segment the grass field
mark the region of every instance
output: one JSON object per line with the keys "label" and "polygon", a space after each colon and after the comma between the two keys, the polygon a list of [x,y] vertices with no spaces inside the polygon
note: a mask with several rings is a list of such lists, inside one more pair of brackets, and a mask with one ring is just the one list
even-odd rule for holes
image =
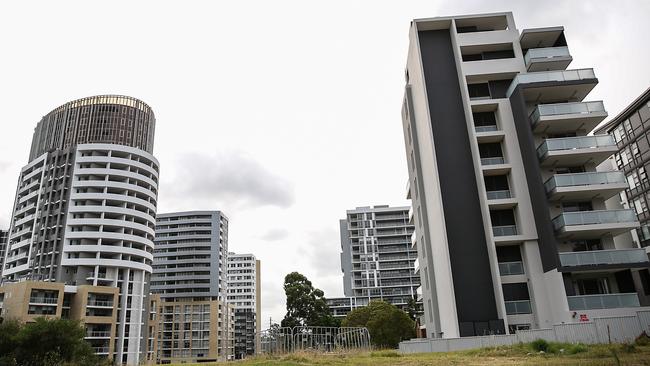
{"label": "grass field", "polygon": [[650,365],[650,345],[577,345],[554,343],[550,343],[545,347],[541,347],[547,351],[542,353],[537,351],[541,345],[523,344],[514,346],[456,352],[401,355],[395,351],[385,351],[367,352],[352,354],[318,354],[306,352],[302,352],[279,356],[269,356],[250,358],[246,360],[224,363],[202,363],[197,365],[206,366],[210,365],[265,366],[348,365],[371,366],[380,366],[465,365],[646,365]]}

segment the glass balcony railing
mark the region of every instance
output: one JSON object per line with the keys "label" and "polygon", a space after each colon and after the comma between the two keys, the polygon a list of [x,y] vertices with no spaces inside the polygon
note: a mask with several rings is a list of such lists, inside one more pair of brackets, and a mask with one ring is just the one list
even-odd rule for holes
{"label": "glass balcony railing", "polygon": [[486,132],[491,132],[498,131],[498,127],[495,125],[488,125],[486,126],[475,126],[475,132],[479,133]]}
{"label": "glass balcony railing", "polygon": [[490,157],[488,158],[481,158],[481,164],[484,165],[492,165],[503,164],[505,163],[505,159],[502,157]]}
{"label": "glass balcony railing", "polygon": [[529,65],[531,61],[550,60],[554,58],[565,57],[571,57],[567,46],[562,46],[560,47],[534,48],[527,51],[524,58],[526,65]]}
{"label": "glass balcony railing", "polygon": [[601,210],[591,211],[569,212],[562,213],[552,220],[554,228],[557,230],[563,227],[568,226],[590,225],[599,224],[630,223],[637,221],[635,212],[631,209],[625,209],[621,210]]}
{"label": "glass balcony railing", "polygon": [[648,263],[648,257],[644,249],[640,248],[633,248],[631,249],[599,250],[595,251],[569,252],[559,253],[560,262],[564,266],[572,266],[609,264]]}
{"label": "glass balcony railing", "polygon": [[523,262],[519,261],[515,261],[517,262],[502,262],[498,263],[499,267],[499,271],[501,276],[514,275],[519,275],[524,274],[524,271]]}
{"label": "glass balcony railing", "polygon": [[605,309],[631,307],[639,307],[640,305],[637,293],[621,293],[617,294],[607,294],[589,295],[567,296],[569,307],[571,311],[580,310]]}
{"label": "glass balcony railing", "polygon": [[520,300],[516,301],[505,301],[506,315],[528,314],[532,313],[532,310],[530,300]]}
{"label": "glass balcony railing", "polygon": [[605,108],[602,101],[593,101],[591,102],[558,103],[554,104],[541,104],[537,106],[530,116],[531,122],[535,125],[541,117],[563,115],[572,115],[577,116],[597,112],[605,112]]}
{"label": "glass balcony railing", "polygon": [[607,147],[616,147],[616,143],[611,135],[598,135],[594,136],[584,136],[561,138],[557,138],[547,139],[538,147],[537,151],[539,157],[542,157],[550,151],[570,150],[594,148]]}
{"label": "glass balcony railing", "polygon": [[506,226],[493,226],[493,235],[496,236],[506,236],[517,235],[517,229],[516,225],[510,225]]}
{"label": "glass balcony railing", "polygon": [[494,191],[487,191],[487,200],[504,199],[508,199],[512,197],[510,191],[508,190],[498,190]]}
{"label": "glass balcony railing", "polygon": [[48,297],[30,297],[30,303],[45,304],[57,304],[58,302],[58,298]]}
{"label": "glass balcony railing", "polygon": [[588,68],[586,69],[581,69],[557,71],[549,71],[533,72],[522,74],[518,74],[513,80],[506,92],[506,96],[508,99],[518,84],[523,84],[539,82],[556,81],[570,81],[588,79],[596,79],[595,74],[592,68]]}
{"label": "glass balcony railing", "polygon": [[545,182],[545,185],[547,192],[551,192],[554,188],[561,187],[586,186],[591,185],[607,184],[627,183],[623,172],[617,171],[613,172],[593,172],[583,173],[561,174],[557,174]]}

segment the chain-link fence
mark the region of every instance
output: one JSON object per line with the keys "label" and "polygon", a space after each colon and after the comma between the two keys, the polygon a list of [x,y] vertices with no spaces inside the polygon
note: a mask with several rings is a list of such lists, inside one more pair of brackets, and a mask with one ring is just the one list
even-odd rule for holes
{"label": "chain-link fence", "polygon": [[270,354],[279,354],[302,350],[309,350],[321,352],[327,352],[357,350],[370,349],[370,336],[368,330],[363,327],[306,327],[283,328],[279,327],[265,330],[260,333],[261,353]]}

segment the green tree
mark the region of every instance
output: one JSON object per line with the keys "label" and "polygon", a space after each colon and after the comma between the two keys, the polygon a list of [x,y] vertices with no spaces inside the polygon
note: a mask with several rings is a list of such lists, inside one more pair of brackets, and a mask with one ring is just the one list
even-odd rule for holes
{"label": "green tree", "polygon": [[415,337],[415,327],[414,323],[405,312],[395,306],[383,301],[371,301],[368,306],[364,307],[358,308],[350,312],[342,322],[342,326],[347,327],[366,327],[370,334],[371,342],[378,347],[397,348],[400,341],[406,340]]}
{"label": "green tree", "polygon": [[286,297],[286,304],[287,312],[281,323],[282,327],[311,326],[339,326],[340,322],[332,316],[326,302],[323,291],[313,287],[312,283],[303,275],[297,272],[292,272],[285,277],[284,286]]}
{"label": "green tree", "polygon": [[58,366],[62,365],[93,366],[108,364],[108,359],[99,357],[95,355],[90,345],[84,340],[85,332],[84,328],[79,322],[65,319],[57,319],[37,318],[34,323],[21,324],[14,321],[8,321],[0,325],[0,365],[5,366],[13,365],[20,366]]}

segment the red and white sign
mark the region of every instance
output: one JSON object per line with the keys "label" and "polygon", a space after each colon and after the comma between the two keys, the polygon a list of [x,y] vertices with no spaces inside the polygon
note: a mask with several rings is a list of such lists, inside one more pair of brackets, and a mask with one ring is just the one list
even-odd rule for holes
{"label": "red and white sign", "polygon": [[582,322],[588,322],[589,320],[588,316],[586,315],[588,314],[580,314],[579,321]]}

